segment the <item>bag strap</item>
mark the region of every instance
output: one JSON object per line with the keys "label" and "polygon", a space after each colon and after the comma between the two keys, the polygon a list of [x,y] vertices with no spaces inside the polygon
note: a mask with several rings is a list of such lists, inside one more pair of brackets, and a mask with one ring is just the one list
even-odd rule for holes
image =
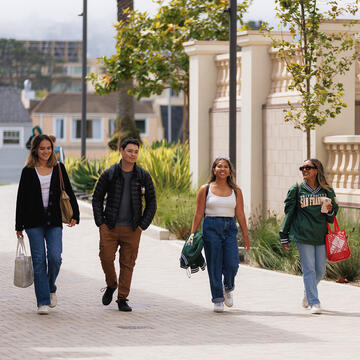
{"label": "bag strap", "polygon": [[64,185],[62,173],[60,163],[58,163],[59,174],[60,184],[60,188],[61,192],[65,190],[65,186]]}
{"label": "bag strap", "polygon": [[206,207],[206,201],[209,190],[210,184],[208,183],[206,187],[205,199],[204,210],[204,218],[206,215],[205,211]]}
{"label": "bag strap", "polygon": [[17,239],[18,239],[16,253],[16,257],[20,256],[22,254],[26,256],[27,256],[27,253],[26,248],[24,242],[23,236],[18,236]]}
{"label": "bag strap", "polygon": [[[340,231],[340,226],[339,228],[338,222],[336,218],[336,215],[334,218],[334,231],[335,233],[339,231]],[[330,226],[328,222],[326,222],[329,233],[330,234],[332,234],[333,233]]]}

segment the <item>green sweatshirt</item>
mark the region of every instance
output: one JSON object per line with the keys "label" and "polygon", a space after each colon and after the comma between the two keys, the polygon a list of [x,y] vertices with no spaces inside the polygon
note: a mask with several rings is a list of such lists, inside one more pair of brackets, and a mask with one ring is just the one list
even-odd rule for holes
{"label": "green sweatshirt", "polygon": [[[326,222],[333,223],[336,214],[338,210],[338,205],[336,201],[336,195],[331,187],[329,192],[320,186],[314,190],[304,182],[299,185],[295,184],[289,189],[285,203],[285,215],[280,232],[281,243],[287,243],[290,241],[314,245],[321,245],[325,244],[325,236],[328,232]],[[321,213],[321,201],[323,197],[327,197],[331,199],[333,210],[331,214],[327,214]]]}

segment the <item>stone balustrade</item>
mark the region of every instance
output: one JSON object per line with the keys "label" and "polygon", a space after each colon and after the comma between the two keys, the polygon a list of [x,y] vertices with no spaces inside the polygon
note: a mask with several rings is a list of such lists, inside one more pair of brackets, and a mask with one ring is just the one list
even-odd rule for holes
{"label": "stone balustrade", "polygon": [[[280,98],[289,97],[295,97],[299,94],[295,90],[289,91],[288,87],[291,82],[291,75],[287,70],[285,61],[277,56],[277,49],[271,48],[269,53],[272,63],[271,86],[268,98],[268,103],[280,103],[285,101]],[[229,89],[229,54],[220,54],[215,57],[215,62],[217,70],[217,84],[215,100],[214,101],[215,107],[228,107]],[[360,102],[360,60],[356,58],[355,65],[355,92],[356,100]],[[241,98],[241,51],[237,55],[237,97]],[[298,62],[301,59],[299,55]]]}
{"label": "stone balustrade", "polygon": [[[229,54],[222,54],[215,57],[215,62],[217,70],[217,82],[216,95],[214,101],[214,107],[216,108],[223,107],[227,108],[229,104]],[[241,54],[242,53],[238,52],[237,57],[237,98],[240,98],[241,94]]]}
{"label": "stone balustrade", "polygon": [[288,88],[291,82],[291,75],[287,70],[285,61],[277,56],[277,50],[272,49],[270,53],[272,64],[272,72],[271,77],[272,83],[270,91],[270,95],[285,93],[287,94],[289,92]]}
{"label": "stone balustrade", "polygon": [[326,166],[327,178],[337,195],[338,200],[341,205],[351,207],[356,207],[360,208],[360,135],[354,135],[350,136],[346,135],[340,136],[328,136],[323,139],[328,155],[328,161]]}

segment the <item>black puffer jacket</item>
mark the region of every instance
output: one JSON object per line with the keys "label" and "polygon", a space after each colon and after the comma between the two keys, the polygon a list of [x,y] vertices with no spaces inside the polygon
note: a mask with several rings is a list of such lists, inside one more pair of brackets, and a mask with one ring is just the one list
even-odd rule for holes
{"label": "black puffer jacket", "polygon": [[[121,171],[121,162],[112,166],[101,174],[95,189],[92,202],[93,211],[95,222],[98,227],[104,223],[111,229],[115,227],[119,212],[123,189],[124,180]],[[133,175],[131,179],[131,198],[133,218],[132,221],[132,227],[134,231],[139,225],[144,230],[149,226],[155,214],[157,208],[155,191],[151,177],[147,171],[135,164],[133,171]],[[143,206],[141,188],[145,188],[145,208],[143,212]],[[107,193],[106,205],[104,211],[104,200]]]}

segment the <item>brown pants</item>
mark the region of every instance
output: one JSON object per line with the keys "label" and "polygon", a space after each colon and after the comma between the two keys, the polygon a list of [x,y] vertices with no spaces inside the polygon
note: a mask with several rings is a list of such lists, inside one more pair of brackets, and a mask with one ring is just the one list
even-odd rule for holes
{"label": "brown pants", "polygon": [[[118,299],[127,299],[128,293],[129,295],[133,270],[137,256],[141,232],[141,231],[138,227],[134,232],[131,226],[116,226],[111,231],[105,224],[101,225],[99,230],[100,234],[100,250],[99,255],[105,276],[107,286],[113,288],[118,287]],[[120,272],[118,283],[114,263],[117,249],[120,245],[119,254]]]}

